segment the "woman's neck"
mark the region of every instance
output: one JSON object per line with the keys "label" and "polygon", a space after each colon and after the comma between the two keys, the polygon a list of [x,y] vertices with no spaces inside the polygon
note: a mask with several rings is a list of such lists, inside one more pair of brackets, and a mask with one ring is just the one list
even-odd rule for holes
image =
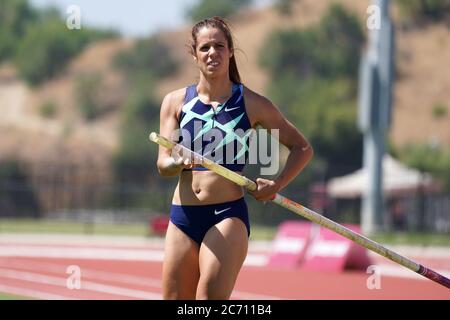
{"label": "woman's neck", "polygon": [[207,102],[213,102],[217,101],[221,103],[229,97],[232,91],[233,84],[229,78],[230,77],[224,77],[213,79],[207,79],[201,76],[199,82],[197,86],[197,91],[199,95],[208,100]]}

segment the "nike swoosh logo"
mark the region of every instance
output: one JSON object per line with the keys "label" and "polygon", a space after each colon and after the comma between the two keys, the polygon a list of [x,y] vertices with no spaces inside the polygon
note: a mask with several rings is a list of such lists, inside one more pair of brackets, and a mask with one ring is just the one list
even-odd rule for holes
{"label": "nike swoosh logo", "polygon": [[219,211],[215,210],[214,213],[216,215],[218,215],[232,208],[230,207],[227,208]]}
{"label": "nike swoosh logo", "polygon": [[225,109],[223,109],[227,112],[240,108],[239,106],[237,107],[231,108],[225,107]]}

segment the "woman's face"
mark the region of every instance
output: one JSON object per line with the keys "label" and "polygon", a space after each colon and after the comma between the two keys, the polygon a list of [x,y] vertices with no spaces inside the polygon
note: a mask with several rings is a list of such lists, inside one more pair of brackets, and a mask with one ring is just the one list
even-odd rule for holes
{"label": "woman's face", "polygon": [[197,40],[196,55],[194,58],[200,70],[205,76],[214,77],[228,74],[229,66],[229,61],[233,54],[228,47],[228,42],[223,32],[219,29],[211,27],[202,27],[197,34]]}

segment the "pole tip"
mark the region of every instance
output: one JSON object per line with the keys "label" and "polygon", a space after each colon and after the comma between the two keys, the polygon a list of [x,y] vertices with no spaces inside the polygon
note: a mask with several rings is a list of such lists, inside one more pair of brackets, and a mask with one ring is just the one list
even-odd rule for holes
{"label": "pole tip", "polygon": [[157,137],[158,136],[156,132],[151,132],[149,136],[149,139],[152,141],[156,141]]}

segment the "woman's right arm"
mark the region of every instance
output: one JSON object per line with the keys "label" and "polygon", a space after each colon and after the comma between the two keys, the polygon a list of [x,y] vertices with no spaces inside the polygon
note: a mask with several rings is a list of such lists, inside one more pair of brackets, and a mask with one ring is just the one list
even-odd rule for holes
{"label": "woman's right arm", "polygon": [[[185,89],[180,89],[167,94],[163,100],[160,112],[160,134],[170,140],[177,138],[173,136],[179,128],[177,117],[178,108],[182,105],[184,99]],[[159,146],[159,150],[157,164],[158,172],[163,176],[167,176],[167,177],[179,175],[183,168],[192,168],[189,159],[180,158],[176,159],[172,156],[172,150],[161,146]]]}

